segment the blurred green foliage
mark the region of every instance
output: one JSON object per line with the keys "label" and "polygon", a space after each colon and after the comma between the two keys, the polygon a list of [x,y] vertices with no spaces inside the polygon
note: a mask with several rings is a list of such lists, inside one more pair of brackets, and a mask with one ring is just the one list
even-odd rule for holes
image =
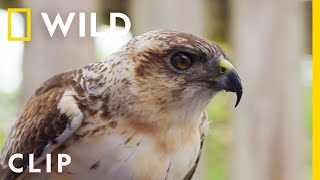
{"label": "blurred green foliage", "polygon": [[204,156],[202,157],[205,161],[205,168],[206,173],[205,174],[205,178],[209,180],[216,179],[220,180],[228,179],[229,170],[229,155],[231,144],[230,139],[231,141],[231,127],[229,115],[227,109],[228,109],[227,98],[224,92],[216,96],[212,102],[208,105],[207,110],[210,122],[210,130],[205,140],[204,151]]}
{"label": "blurred green foliage", "polygon": [[5,135],[6,131],[7,132],[11,122],[13,121],[17,113],[18,109],[18,94],[16,93],[1,93],[0,91],[0,149],[1,149]]}

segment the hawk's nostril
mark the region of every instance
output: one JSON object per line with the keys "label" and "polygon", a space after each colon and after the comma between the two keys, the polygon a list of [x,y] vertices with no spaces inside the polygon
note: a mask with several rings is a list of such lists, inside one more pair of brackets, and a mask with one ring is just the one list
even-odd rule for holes
{"label": "hawk's nostril", "polygon": [[220,69],[220,73],[224,73],[228,70],[224,67],[221,67]]}

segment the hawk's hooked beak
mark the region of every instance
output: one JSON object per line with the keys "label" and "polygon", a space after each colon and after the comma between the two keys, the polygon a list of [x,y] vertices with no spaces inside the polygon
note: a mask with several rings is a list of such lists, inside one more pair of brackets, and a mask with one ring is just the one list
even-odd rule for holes
{"label": "hawk's hooked beak", "polygon": [[221,58],[218,63],[221,73],[221,74],[219,77],[215,78],[215,84],[216,88],[223,90],[229,91],[231,92],[235,92],[237,96],[235,107],[238,105],[241,99],[242,93],[242,87],[241,80],[238,74],[231,63],[227,60],[223,58]]}

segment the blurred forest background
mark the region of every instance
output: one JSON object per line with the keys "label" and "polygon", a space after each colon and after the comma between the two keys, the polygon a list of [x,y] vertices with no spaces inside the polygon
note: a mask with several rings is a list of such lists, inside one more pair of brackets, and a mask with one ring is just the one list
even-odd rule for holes
{"label": "blurred forest background", "polygon": [[[98,0],[94,1],[76,0],[57,0],[53,1],[45,0],[0,0],[0,148],[10,126],[19,112],[20,108],[40,84],[52,75],[93,62],[99,61],[114,52],[132,37],[157,28],[167,28],[189,32],[199,35],[216,42],[224,48],[240,74],[244,85],[244,94],[242,101],[236,110],[233,106],[235,99],[233,95],[225,93],[218,95],[210,104],[207,109],[211,123],[211,129],[205,143],[204,155],[201,159],[201,164],[194,179],[219,180],[231,179],[236,180],[311,180],[311,61],[311,18],[312,2],[308,0],[203,0],[120,0]],[[52,39],[49,35],[40,14],[42,12],[48,12],[50,19],[54,18],[58,11],[65,20],[69,12],[97,12],[98,28],[101,31],[108,29],[110,12],[121,12],[127,14],[132,22],[131,33],[123,37],[108,36],[103,38],[79,38],[78,31],[79,24],[77,14],[65,39],[58,27]],[[30,7],[32,11],[32,42],[7,42],[7,16],[6,9],[10,7]],[[23,34],[25,25],[21,24],[23,15],[14,17],[13,26],[20,27]],[[124,24],[120,19],[117,23],[120,27]],[[89,22],[87,26],[89,32]]]}

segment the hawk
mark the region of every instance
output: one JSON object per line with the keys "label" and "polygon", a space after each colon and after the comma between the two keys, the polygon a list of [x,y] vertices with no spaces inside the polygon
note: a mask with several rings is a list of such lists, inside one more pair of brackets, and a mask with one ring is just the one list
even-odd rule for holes
{"label": "hawk", "polygon": [[[231,64],[223,50],[214,43],[191,34],[169,30],[156,30],[145,33],[131,40],[118,51],[101,62],[90,64],[84,67],[54,76],[48,80],[38,89],[27,103],[12,128],[7,138],[2,151],[0,165],[0,177],[5,180],[18,179],[71,179],[80,180],[97,179],[120,180],[187,180],[192,178],[199,160],[205,133],[208,128],[208,120],[204,110],[209,101],[220,91],[226,91],[235,92],[237,96],[236,106],[241,99],[242,89],[240,77]],[[63,168],[62,174],[57,172],[57,154],[70,154],[71,163]],[[8,166],[8,160],[14,153],[22,153],[24,158],[14,160],[14,167],[24,167],[24,172],[19,174],[11,171]],[[28,173],[29,154],[34,154],[34,163],[36,167],[42,169],[41,173]],[[52,154],[52,173],[45,173],[46,154]]]}

